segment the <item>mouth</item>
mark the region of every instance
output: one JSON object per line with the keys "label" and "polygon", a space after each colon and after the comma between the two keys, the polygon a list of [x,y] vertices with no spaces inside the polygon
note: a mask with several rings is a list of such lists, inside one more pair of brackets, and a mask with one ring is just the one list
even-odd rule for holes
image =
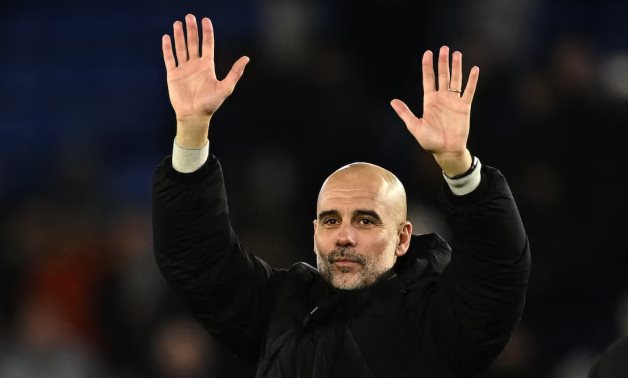
{"label": "mouth", "polygon": [[338,260],[334,260],[332,263],[335,265],[343,267],[344,266],[349,266],[362,265],[358,262],[353,260],[345,259],[340,259]]}

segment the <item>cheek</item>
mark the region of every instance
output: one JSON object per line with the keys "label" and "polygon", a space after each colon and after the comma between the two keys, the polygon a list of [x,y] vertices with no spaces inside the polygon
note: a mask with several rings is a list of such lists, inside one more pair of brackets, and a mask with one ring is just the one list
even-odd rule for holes
{"label": "cheek", "polygon": [[333,232],[329,230],[319,229],[318,231],[314,232],[314,241],[315,245],[321,248],[335,243],[335,237]]}
{"label": "cheek", "polygon": [[390,254],[394,254],[396,245],[394,235],[390,234],[386,232],[374,236],[370,241],[370,246],[369,250],[370,254],[379,258],[386,258]]}
{"label": "cheek", "polygon": [[329,239],[322,236],[320,232],[315,232],[314,235],[314,250],[318,256],[319,255],[324,252],[329,248],[326,248],[327,239]]}

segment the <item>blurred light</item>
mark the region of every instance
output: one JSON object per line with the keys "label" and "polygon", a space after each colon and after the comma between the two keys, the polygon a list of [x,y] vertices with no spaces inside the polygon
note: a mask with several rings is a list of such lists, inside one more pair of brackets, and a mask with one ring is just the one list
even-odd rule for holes
{"label": "blurred light", "polygon": [[622,51],[608,56],[608,58],[601,64],[601,80],[609,93],[614,96],[623,99],[628,99],[628,52]]}

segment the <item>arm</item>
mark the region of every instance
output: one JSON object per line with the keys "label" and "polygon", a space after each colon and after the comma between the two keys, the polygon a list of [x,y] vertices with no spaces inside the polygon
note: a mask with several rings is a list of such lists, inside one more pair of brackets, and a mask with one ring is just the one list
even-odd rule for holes
{"label": "arm", "polygon": [[427,342],[433,345],[450,370],[459,374],[469,375],[484,367],[497,356],[509,338],[522,313],[530,263],[528,242],[518,211],[508,185],[499,171],[487,166],[479,167],[471,174],[480,179],[468,190],[454,194],[457,179],[450,179],[468,171],[473,160],[466,146],[469,129],[471,104],[480,69],[473,67],[465,91],[461,91],[462,84],[461,53],[453,53],[453,74],[449,75],[449,50],[444,46],[440,52],[438,67],[438,90],[436,90],[431,51],[426,52],[423,58],[424,111],[423,118],[419,119],[400,100],[393,100],[392,105],[421,146],[433,154],[450,186],[444,186],[442,199],[449,224],[453,232],[452,259],[442,276],[428,311]]}
{"label": "arm", "polygon": [[[198,36],[195,17],[189,14],[186,18],[188,38],[186,47],[181,22],[174,23],[174,34],[178,64],[176,64],[169,36],[163,36],[162,44],[168,77],[169,96],[177,117],[177,133],[173,159],[167,157],[155,171],[153,185],[153,230],[156,259],[162,273],[175,292],[180,295],[194,316],[215,336],[241,357],[254,364],[259,350],[267,307],[267,283],[272,271],[266,264],[247,252],[240,244],[230,225],[228,206],[221,167],[217,159],[207,151],[209,121],[222,102],[230,95],[248,59],[242,58],[235,63],[231,71],[223,81],[216,80],[213,61],[213,31],[209,19],[202,19],[203,33],[202,57],[198,53]],[[190,155],[199,155],[203,150],[207,154],[198,159],[190,164]]]}
{"label": "arm", "polygon": [[442,195],[443,206],[453,235],[451,262],[445,270],[434,296],[430,315],[433,326],[433,341],[454,371],[475,372],[485,367],[500,353],[520,319],[523,310],[530,266],[530,253],[527,237],[511,192],[502,174],[495,168],[482,166],[480,185],[472,192],[463,196],[457,196],[445,185]]}

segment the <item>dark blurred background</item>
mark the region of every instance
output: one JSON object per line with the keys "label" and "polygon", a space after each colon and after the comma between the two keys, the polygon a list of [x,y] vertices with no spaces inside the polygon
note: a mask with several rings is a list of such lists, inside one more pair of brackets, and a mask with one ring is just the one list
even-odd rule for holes
{"label": "dark blurred background", "polygon": [[534,263],[523,321],[505,350],[484,377],[583,377],[597,354],[628,330],[628,272],[626,174],[628,108],[628,2],[513,0],[440,1],[374,0],[370,1],[294,0],[125,1],[89,2],[71,0],[54,2],[5,0],[0,7],[0,104],[0,377],[145,377],[186,378],[245,375],[253,370],[210,339],[187,315],[158,272],[152,254],[150,215],[151,174],[158,162],[171,152],[175,129],[174,113],[169,103],[160,40],[188,12],[212,18],[215,27],[217,70],[221,78],[241,54],[253,58],[239,85],[212,120],[212,149],[223,162],[234,227],[249,249],[275,266],[286,267],[300,259],[314,264],[312,229],[317,191],[325,177],[335,169],[352,161],[369,161],[391,169],[405,183],[410,202],[410,215],[417,232],[449,232],[434,201],[442,179],[433,158],[421,149],[387,103],[400,97],[421,115],[420,57],[423,51],[446,44],[463,52],[465,73],[475,64],[482,68],[473,107],[470,150],[485,163],[500,168],[510,182],[530,237]]}

